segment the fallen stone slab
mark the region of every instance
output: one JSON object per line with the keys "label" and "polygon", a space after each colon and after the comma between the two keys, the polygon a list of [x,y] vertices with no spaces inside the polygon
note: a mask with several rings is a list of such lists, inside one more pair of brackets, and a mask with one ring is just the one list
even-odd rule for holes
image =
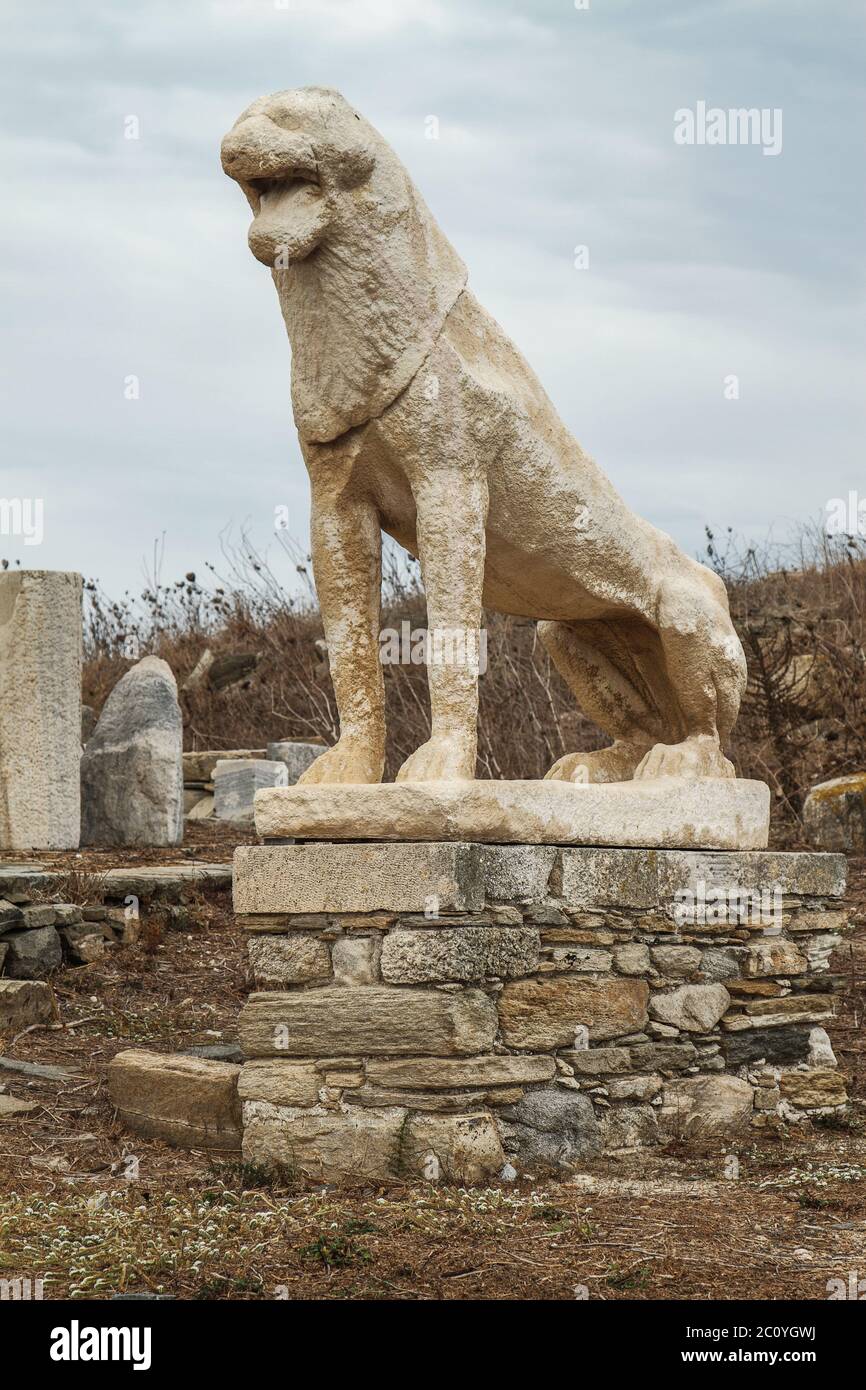
{"label": "fallen stone slab", "polygon": [[61,1081],[75,1075],[81,1075],[72,1067],[33,1063],[21,1060],[0,1056],[0,1070],[13,1072],[33,1078],[56,1081]]}
{"label": "fallen stone slab", "polygon": [[182,719],[174,676],[167,663],[151,655],[142,659],[120,679],[107,700],[95,730],[81,757],[82,843],[86,845],[129,846],[178,845],[183,835]]}
{"label": "fallen stone slab", "polygon": [[41,981],[4,979],[0,979],[0,1032],[18,1032],[33,1025],[48,1022],[55,1014],[50,986]]}
{"label": "fallen stone slab", "polygon": [[118,1053],[108,1067],[109,1094],[124,1124],[135,1132],[149,1138],[158,1138],[178,1147],[237,1151],[241,1145],[240,1112],[237,1085],[240,1067],[228,1063],[180,1054],[162,1054],[146,1050],[130,1049]]}
{"label": "fallen stone slab", "polygon": [[766,847],[769,828],[770,791],[763,782],[721,778],[679,779],[661,778],[595,785],[543,780],[510,781],[482,780],[456,783],[310,784],[257,791],[255,805],[255,830],[266,839],[409,841],[454,841],[535,844],[626,846],[729,850],[757,850]]}
{"label": "fallen stone slab", "polygon": [[19,1100],[18,1098],[0,1093],[0,1121],[18,1118],[30,1113],[40,1108],[39,1102]]}
{"label": "fallen stone slab", "polygon": [[203,750],[182,753],[184,784],[197,783],[210,783],[213,779],[214,768],[219,760],[265,759],[270,756],[265,748],[257,749]]}

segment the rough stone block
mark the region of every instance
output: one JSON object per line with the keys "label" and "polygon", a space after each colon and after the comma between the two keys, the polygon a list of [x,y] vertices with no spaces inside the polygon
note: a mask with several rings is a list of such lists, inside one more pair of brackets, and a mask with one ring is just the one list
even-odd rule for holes
{"label": "rough stone block", "polygon": [[487,898],[492,902],[502,902],[527,904],[540,902],[547,898],[551,876],[557,857],[556,847],[546,845],[477,845],[476,852]]}
{"label": "rough stone block", "polygon": [[6,975],[13,979],[31,980],[45,977],[62,964],[62,951],[60,938],[54,925],[28,930],[10,932],[4,939],[8,947],[4,966]]}
{"label": "rough stone block", "polygon": [[257,792],[262,789],[286,786],[287,773],[285,764],[264,759],[228,759],[217,761],[213,774],[214,794],[214,815],[217,820],[240,822],[252,822],[254,814],[254,799]]}
{"label": "rough stone block", "polygon": [[485,1056],[459,1058],[421,1057],[381,1060],[370,1059],[366,1065],[366,1077],[371,1083],[387,1086],[420,1089],[479,1088],[502,1085],[507,1086],[542,1082],[553,1079],[556,1069],[553,1058],[546,1056],[492,1054]]}
{"label": "rough stone block", "polygon": [[795,1065],[808,1059],[810,1048],[810,1035],[814,1030],[808,1026],[793,1026],[787,1021],[781,1020],[785,1025],[767,1029],[755,1027],[748,1031],[724,1035],[721,1041],[722,1050],[729,1067],[736,1067],[762,1060],[774,1065]]}
{"label": "rough stone block", "polygon": [[401,1149],[401,1167],[408,1175],[419,1176],[434,1182],[444,1179],[467,1185],[483,1183],[498,1175],[506,1161],[498,1129],[489,1113],[482,1111],[463,1115],[412,1114],[408,1119]]}
{"label": "rough stone block", "polygon": [[107,1069],[109,1094],[125,1125],[135,1132],[151,1138],[159,1138],[179,1147],[237,1150],[241,1145],[240,1106],[237,1089],[240,1068],[232,1064],[176,1054],[166,1054],[130,1049],[117,1054]]}
{"label": "rough stone block", "polygon": [[0,979],[0,1032],[16,1033],[32,1025],[49,1021],[53,1015],[52,995],[49,986],[42,982],[23,980],[4,979]]}
{"label": "rough stone block", "polygon": [[684,890],[697,891],[702,884],[717,890],[739,893],[771,892],[778,887],[782,895],[810,897],[842,897],[845,891],[846,865],[844,855],[803,852],[715,852],[669,851],[658,855],[660,901],[667,902]]}
{"label": "rough stone block", "polygon": [[818,850],[862,854],[866,848],[866,771],[820,783],[811,789],[803,804],[803,823],[808,840]]}
{"label": "rough stone block", "polygon": [[658,851],[650,849],[600,849],[582,847],[562,849],[554,877],[557,892],[570,907],[584,909],[596,907],[635,908],[652,908],[658,905]]}
{"label": "rough stone block", "polygon": [[639,1104],[630,1106],[618,1106],[606,1112],[602,1122],[603,1143],[606,1149],[613,1151],[649,1147],[659,1142],[660,1138],[656,1113],[652,1106]]}
{"label": "rough stone block", "polygon": [[659,1119],[666,1132],[682,1138],[715,1138],[734,1134],[742,1130],[749,1122],[753,1109],[753,1088],[745,1081],[734,1076],[716,1075],[685,1078],[669,1082],[665,1086]]}
{"label": "rough stone block", "polygon": [[780,938],[752,943],[747,950],[743,965],[743,974],[748,978],[771,976],[797,976],[807,972],[809,967],[807,959],[793,942]]}
{"label": "rough stone block", "polygon": [[779,1084],[782,1097],[796,1107],[804,1109],[839,1106],[847,1103],[847,1092],[844,1078],[838,1071],[827,1068],[809,1070],[784,1072],[781,1077]]}
{"label": "rough stone block", "polygon": [[331,956],[327,943],[309,934],[295,933],[283,936],[264,934],[250,937],[248,947],[252,974],[258,988],[278,990],[290,985],[330,979],[331,972]]}
{"label": "rough stone block", "polygon": [[576,1029],[586,1027],[593,1042],[634,1033],[642,1028],[647,1018],[648,985],[643,981],[617,977],[603,979],[565,975],[554,975],[511,982],[505,986],[500,996],[499,1011],[503,1040],[507,1046],[531,1048],[557,1048],[573,1045]]}
{"label": "rough stone block", "polygon": [[432,1055],[470,1054],[490,1050],[496,1033],[496,1009],[485,993],[470,989],[456,993],[371,986],[357,990],[334,987],[282,993],[265,993],[251,996],[240,1015],[239,1038],[246,1056],[350,1056],[416,1054],[420,1044]]}
{"label": "rough stone block", "polygon": [[286,767],[287,781],[273,785],[295,785],[306,770],[325,750],[325,745],[321,743],[313,743],[297,740],[272,742],[267,745],[267,759],[281,763]]}
{"label": "rough stone block", "polygon": [[730,1005],[731,999],[727,990],[722,984],[696,984],[682,986],[668,992],[653,994],[649,1004],[650,1015],[663,1023],[688,1031],[709,1032],[721,1018]]}
{"label": "rough stone block", "polygon": [[79,759],[81,755],[82,577],[75,573],[12,570],[0,573],[0,763],[3,785],[0,800],[0,847],[15,850],[76,848],[79,843],[80,813]]}
{"label": "rough stone block", "polygon": [[256,759],[266,759],[268,755],[265,748],[259,749],[211,750],[201,750],[183,753],[183,774],[185,783],[212,783],[214,770],[218,761],[223,760]]}
{"label": "rough stone block", "polygon": [[603,1144],[601,1131],[590,1099],[573,1091],[551,1088],[530,1092],[516,1105],[503,1109],[500,1116],[503,1137],[510,1151],[516,1153],[522,1166],[530,1169],[534,1165],[556,1168],[573,1166],[579,1160],[595,1157],[601,1152]]}
{"label": "rough stone block", "polygon": [[379,959],[381,947],[381,941],[378,936],[349,935],[338,938],[334,941],[331,951],[335,984],[346,986],[364,986],[378,983],[379,977]]}
{"label": "rough stone block", "polygon": [[484,906],[484,883],[474,846],[451,844],[312,843],[289,845],[243,846],[236,849],[234,865],[234,906],[237,913],[367,913],[380,911],[445,914],[478,910]]}
{"label": "rough stone block", "polygon": [[397,984],[456,981],[475,981],[492,976],[506,977],[527,974],[537,967],[539,952],[539,932],[532,928],[481,926],[462,926],[454,928],[441,927],[430,930],[393,930],[384,937],[382,944],[381,967],[383,980]]}
{"label": "rough stone block", "polygon": [[319,1180],[344,1182],[394,1179],[399,1174],[401,1141],[406,1115],[403,1108],[369,1109],[358,1107],[338,1113],[321,1110],[301,1110],[260,1101],[245,1101],[243,1108],[244,1129],[243,1154],[245,1162],[266,1168],[283,1167]]}
{"label": "rough stone block", "polygon": [[316,1105],[319,1099],[319,1091],[324,1082],[323,1076],[312,1062],[299,1062],[286,1059],[247,1060],[241,1069],[238,1085],[238,1093],[241,1100],[264,1101],[277,1106],[298,1107],[311,1107]]}

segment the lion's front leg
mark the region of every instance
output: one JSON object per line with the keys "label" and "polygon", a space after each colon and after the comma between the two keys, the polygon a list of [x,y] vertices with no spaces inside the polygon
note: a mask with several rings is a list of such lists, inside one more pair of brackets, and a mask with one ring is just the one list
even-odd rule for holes
{"label": "lion's front leg", "polygon": [[473,780],[475,773],[477,746],[478,680],[481,657],[481,606],[485,557],[485,532],[488,504],[486,478],[455,468],[438,471],[415,488],[418,546],[426,594],[428,621],[427,662],[431,709],[431,737],[401,766],[396,779],[402,782]]}
{"label": "lion's front leg", "polygon": [[383,778],[385,733],[383,676],[379,656],[379,637],[381,594],[381,533],[378,513],[367,499],[348,496],[334,483],[313,482],[311,533],[314,574],[328,648],[331,674],[340,720],[340,737],[336,745],[318,757],[298,781],[302,783],[377,783]]}

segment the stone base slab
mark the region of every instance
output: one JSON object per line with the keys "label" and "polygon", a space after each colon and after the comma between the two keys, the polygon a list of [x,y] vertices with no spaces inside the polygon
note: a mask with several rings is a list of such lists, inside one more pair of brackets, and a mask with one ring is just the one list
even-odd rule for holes
{"label": "stone base slab", "polygon": [[587,1159],[679,1139],[711,1141],[748,1130],[797,1123],[845,1104],[845,1088],[825,1029],[832,1021],[839,982],[829,964],[844,927],[845,860],[839,855],[451,843],[314,843],[240,847],[235,860],[235,906],[248,930],[252,993],[239,1018],[239,1038],[246,1058],[239,1082],[246,1160],[333,1181],[450,1180],[475,1183],[550,1170],[571,1171]]}
{"label": "stone base slab", "polygon": [[163,1054],[143,1049],[128,1049],[117,1054],[108,1067],[109,1094],[127,1128],[145,1137],[161,1139],[177,1147],[237,1152],[241,1146],[241,1109],[238,1091],[239,1066],[228,1063],[178,1054]]}
{"label": "stone base slab", "polygon": [[607,784],[583,784],[546,780],[303,785],[262,789],[255,794],[255,823],[258,834],[267,839],[406,841],[459,841],[510,844],[563,844],[731,850],[762,850],[768,842],[770,793],[765,783],[751,780],[659,778]]}

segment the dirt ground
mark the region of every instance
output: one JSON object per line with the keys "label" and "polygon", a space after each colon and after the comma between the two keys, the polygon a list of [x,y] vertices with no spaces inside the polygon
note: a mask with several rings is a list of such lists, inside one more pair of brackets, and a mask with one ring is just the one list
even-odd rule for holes
{"label": "dirt ground", "polygon": [[[141,943],[53,978],[61,1025],[0,1039],[2,1056],[74,1068],[62,1081],[35,1080],[0,1069],[0,1089],[41,1106],[23,1119],[0,1122],[0,1278],[45,1278],[44,1297],[103,1299],[116,1292],[159,1291],[185,1299],[794,1299],[825,1300],[830,1280],[866,1277],[866,860],[852,860],[848,871],[852,927],[834,965],[847,979],[832,1042],[856,1100],[845,1127],[800,1126],[776,1138],[755,1132],[735,1145],[664,1149],[594,1164],[568,1182],[522,1182],[474,1191],[401,1184],[343,1192],[303,1183],[280,1187],[233,1159],[179,1151],[122,1132],[107,1095],[104,1069],[116,1051],[131,1044],[165,1050],[234,1040],[237,1016],[247,992],[243,935],[233,923],[228,890],[206,890],[175,916],[145,910]],[[40,854],[35,860],[89,874],[122,864],[200,860],[228,863],[238,835],[201,825],[178,851],[129,855],[93,850],[81,856]]]}

